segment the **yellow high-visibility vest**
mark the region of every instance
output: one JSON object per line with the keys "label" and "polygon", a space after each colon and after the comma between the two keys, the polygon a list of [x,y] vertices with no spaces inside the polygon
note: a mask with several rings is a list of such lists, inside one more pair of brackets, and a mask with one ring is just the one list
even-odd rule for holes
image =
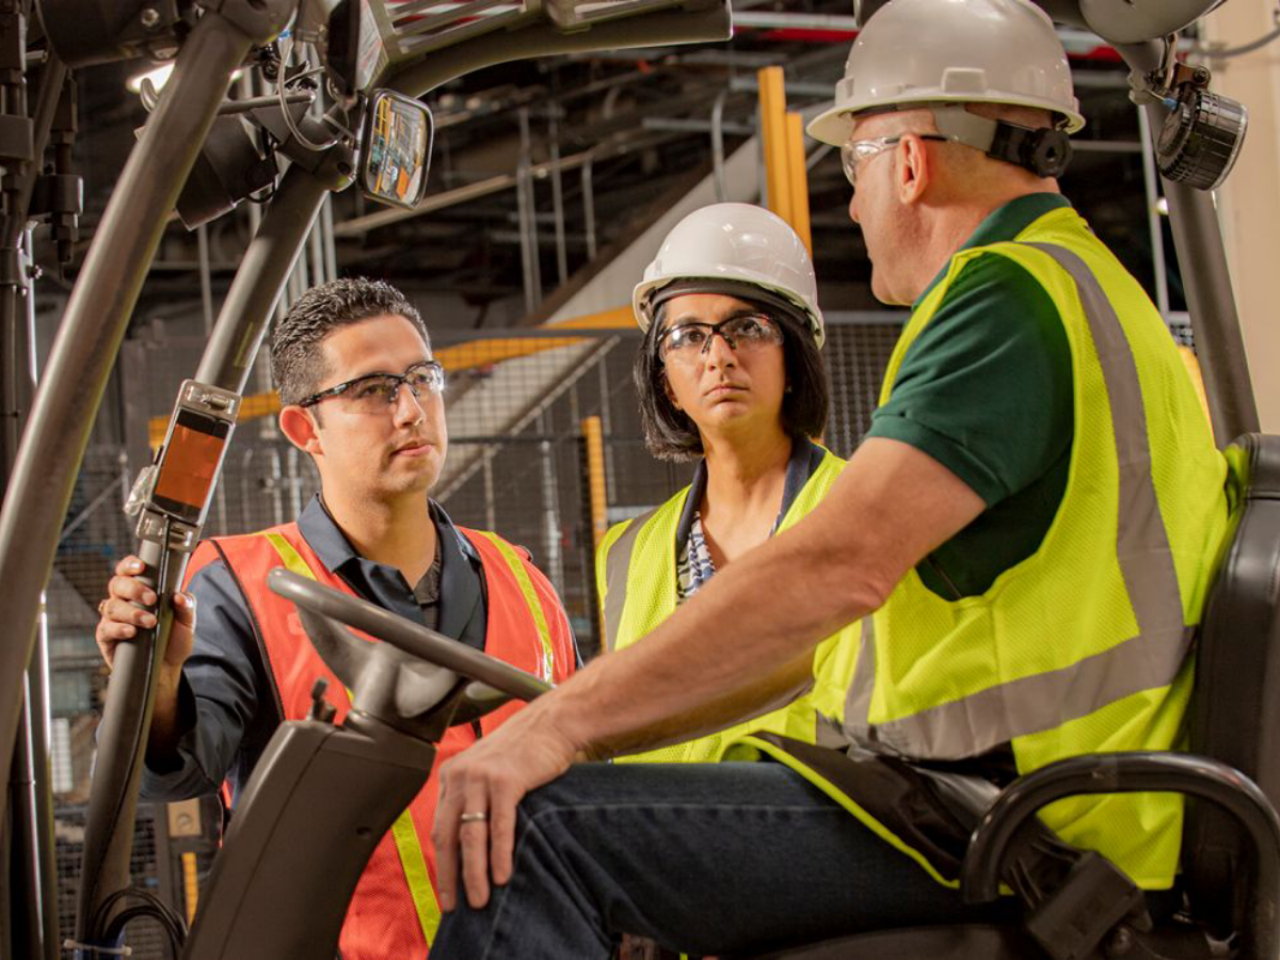
{"label": "yellow high-visibility vest", "polygon": [[[1177,749],[1193,677],[1190,648],[1228,520],[1227,461],[1216,448],[1194,388],[1161,317],[1135,280],[1070,208],[1060,208],[1035,220],[1015,240],[962,251],[953,258],[945,278],[920,302],[891,357],[880,402],[887,402],[905,353],[930,321],[961,269],[978,255],[1004,255],[1025,268],[1051,296],[1067,332],[1073,366],[1075,431],[1066,489],[1054,520],[1037,552],[1001,574],[984,594],[952,601],[930,592],[913,569],[900,583],[882,609],[863,621],[860,649],[845,705],[845,731],[850,740],[891,755],[922,760],[964,760],[1010,744],[1020,774],[1069,756],[1097,752]],[[1182,797],[1169,793],[1070,798],[1042,810],[1041,818],[1069,843],[1101,851],[1146,889],[1168,888],[1176,871],[1183,810]]]}
{"label": "yellow high-visibility vest", "polygon": [[[616,651],[639,641],[672,614],[677,607],[676,530],[690,489],[686,487],[651,512],[610,528],[597,551],[596,568],[607,649]],[[840,720],[856,652],[856,624],[825,640],[814,654],[815,684],[808,692],[780,708],[720,732],[675,745],[618,758],[622,762],[711,762],[719,760],[725,745],[749,731],[775,732],[813,744],[822,715]],[[846,462],[825,449],[820,463],[793,501],[777,529],[787,529],[820,504]]]}

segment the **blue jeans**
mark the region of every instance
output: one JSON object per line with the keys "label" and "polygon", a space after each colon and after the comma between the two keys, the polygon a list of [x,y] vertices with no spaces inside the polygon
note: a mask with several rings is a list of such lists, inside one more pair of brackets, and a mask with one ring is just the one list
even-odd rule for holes
{"label": "blue jeans", "polygon": [[981,909],[963,906],[958,893],[933,881],[918,864],[888,845],[792,770],[773,762],[676,765],[577,765],[559,780],[527,795],[520,807],[513,876],[482,911],[463,906],[446,916],[432,949],[432,960],[581,960],[608,957],[622,932],[647,936],[670,949],[696,954],[754,952],[866,930],[1008,917],[1009,905]]}

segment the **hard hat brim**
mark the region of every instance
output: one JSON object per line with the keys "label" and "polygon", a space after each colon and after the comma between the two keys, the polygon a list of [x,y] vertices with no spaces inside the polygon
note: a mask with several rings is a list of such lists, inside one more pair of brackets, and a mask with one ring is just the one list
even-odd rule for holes
{"label": "hard hat brim", "polygon": [[809,136],[820,142],[836,147],[843,146],[851,136],[855,115],[873,109],[879,110],[899,104],[944,103],[1004,103],[1014,106],[1023,106],[1047,110],[1066,119],[1065,131],[1073,135],[1085,126],[1085,118],[1076,111],[1064,111],[1061,106],[1030,98],[1014,96],[984,95],[979,98],[972,95],[950,95],[916,90],[901,97],[887,97],[873,103],[860,104],[857,108],[835,103],[811,121],[806,130]]}
{"label": "hard hat brim", "polygon": [[763,282],[715,275],[691,274],[685,276],[643,281],[634,288],[632,300],[633,313],[641,330],[647,333],[653,321],[657,303],[664,299],[661,292],[675,284],[681,287],[681,293],[710,293],[726,295],[768,306],[786,307],[809,331],[819,349],[825,344],[825,320],[818,306],[804,303],[783,287]]}

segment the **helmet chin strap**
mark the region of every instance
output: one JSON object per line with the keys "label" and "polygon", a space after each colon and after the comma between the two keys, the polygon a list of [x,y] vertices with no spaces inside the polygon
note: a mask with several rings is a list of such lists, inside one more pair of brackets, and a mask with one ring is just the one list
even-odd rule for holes
{"label": "helmet chin strap", "polygon": [[1064,129],[1030,128],[973,114],[962,105],[941,105],[931,104],[927,107],[933,115],[938,131],[949,139],[972,147],[991,157],[1025,168],[1040,178],[1059,177],[1066,169],[1073,154],[1069,139]]}

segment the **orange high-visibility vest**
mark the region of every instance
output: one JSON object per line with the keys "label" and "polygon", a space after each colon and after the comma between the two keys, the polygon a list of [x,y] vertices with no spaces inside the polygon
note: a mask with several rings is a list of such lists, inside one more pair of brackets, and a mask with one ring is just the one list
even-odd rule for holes
{"label": "orange high-visibility vest", "polygon": [[[425,956],[440,921],[433,849],[428,841],[438,790],[435,769],[476,740],[475,728],[466,724],[449,729],[439,746],[436,764],[423,789],[376,847],[355,890],[339,940],[343,960]],[[311,711],[311,690],[318,676],[327,678],[330,691],[343,691],[343,685],[322,660],[306,636],[294,605],[266,588],[266,574],[279,565],[352,596],[355,591],[328,569],[303,538],[295,522],[252,534],[203,541],[194,554],[187,577],[218,558],[225,560],[245,596],[283,718],[301,720]],[[574,671],[576,659],[571,630],[553,587],[522,553],[495,534],[458,528],[481,557],[487,597],[486,653],[552,683],[560,683]],[[489,733],[522,706],[513,702],[479,720],[482,733]],[[331,696],[340,723],[349,709],[346,696]]]}

